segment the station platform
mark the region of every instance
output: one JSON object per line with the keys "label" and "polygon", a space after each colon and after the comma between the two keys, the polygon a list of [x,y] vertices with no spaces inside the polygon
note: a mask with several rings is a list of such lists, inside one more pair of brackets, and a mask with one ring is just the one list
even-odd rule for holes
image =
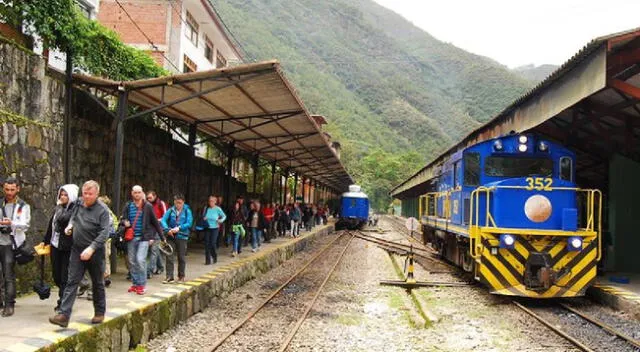
{"label": "station platform", "polygon": [[[640,321],[640,274],[634,273],[606,273],[597,277],[597,283],[587,290],[587,295],[594,299],[615,309],[626,312]],[[628,279],[628,283],[620,283],[612,281],[611,278],[623,278]]]}
{"label": "station platform", "polygon": [[53,308],[58,296],[57,289],[53,288],[50,299],[40,300],[36,294],[18,298],[14,317],[0,318],[0,351],[24,352],[33,351],[125,351],[149,340],[206,308],[215,297],[229,292],[261,274],[281,264],[306,246],[314,237],[331,233],[334,227],[331,221],[328,225],[318,226],[310,231],[302,232],[299,238],[278,238],[263,244],[258,252],[253,253],[250,246],[244,248],[239,256],[231,258],[231,248],[220,247],[217,264],[204,266],[204,248],[196,245],[188,249],[186,272],[188,281],[182,284],[162,284],[164,274],[154,276],[148,283],[145,296],[126,292],[131,283],[125,277],[124,263],[119,263],[120,272],[112,275],[112,284],[106,291],[107,301],[106,321],[97,325],[89,324],[93,314],[92,302],[82,296],[77,298],[68,328],[60,328],[49,323],[47,318],[54,314]]}

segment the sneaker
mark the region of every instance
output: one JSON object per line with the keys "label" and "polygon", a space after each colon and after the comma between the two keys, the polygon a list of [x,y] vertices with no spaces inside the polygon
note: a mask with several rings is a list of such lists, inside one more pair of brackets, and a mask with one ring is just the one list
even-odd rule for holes
{"label": "sneaker", "polygon": [[232,252],[231,256],[234,257],[238,256],[237,255],[237,252],[233,251],[235,252]]}
{"label": "sneaker", "polygon": [[49,318],[49,322],[52,324],[65,328],[68,326],[69,322],[69,318],[66,316],[62,314],[57,314],[54,316]]}
{"label": "sneaker", "polygon": [[256,248],[252,248],[252,252],[254,253],[258,250]]}
{"label": "sneaker", "polygon": [[174,278],[167,278],[161,282],[164,284],[171,284],[175,282]]}
{"label": "sneaker", "polygon": [[136,292],[139,295],[144,295],[147,291],[145,287],[146,286],[138,286],[138,288]]}
{"label": "sneaker", "polygon": [[132,285],[128,290],[127,292],[130,293],[137,292],[138,288],[138,286],[134,285]]}
{"label": "sneaker", "polygon": [[186,281],[185,277],[179,277],[178,280],[178,282],[185,282]]}

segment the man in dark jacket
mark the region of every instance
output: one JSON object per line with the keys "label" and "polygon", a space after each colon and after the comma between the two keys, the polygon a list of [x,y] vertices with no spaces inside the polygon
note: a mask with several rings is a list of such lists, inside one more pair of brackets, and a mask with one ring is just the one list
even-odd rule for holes
{"label": "man in dark jacket", "polygon": [[94,316],[90,323],[97,324],[103,321],[106,308],[106,300],[103,273],[105,262],[104,245],[109,235],[109,214],[105,205],[98,200],[99,190],[99,184],[94,181],[87,181],[82,188],[82,198],[77,206],[65,231],[65,235],[72,236],[73,240],[69,263],[68,281],[60,305],[59,313],[48,319],[52,324],[67,328],[76,297],[79,284],[85,272],[89,272],[92,281]]}
{"label": "man in dark jacket", "polygon": [[129,228],[133,228],[134,237],[129,241],[127,250],[132,280],[132,285],[127,292],[135,293],[142,295],[146,293],[146,287],[147,273],[146,260],[149,248],[153,243],[156,234],[161,234],[163,230],[157,218],[153,207],[149,202],[145,200],[145,195],[141,186],[136,185],[131,188],[132,201],[128,203],[124,208],[121,223],[124,227],[125,231]]}

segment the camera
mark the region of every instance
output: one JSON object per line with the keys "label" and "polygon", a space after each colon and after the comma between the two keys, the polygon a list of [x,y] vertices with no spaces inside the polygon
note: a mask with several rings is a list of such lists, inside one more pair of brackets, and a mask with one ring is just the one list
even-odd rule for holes
{"label": "camera", "polygon": [[12,230],[11,227],[6,226],[2,226],[1,228],[0,226],[0,233],[5,234],[11,234]]}

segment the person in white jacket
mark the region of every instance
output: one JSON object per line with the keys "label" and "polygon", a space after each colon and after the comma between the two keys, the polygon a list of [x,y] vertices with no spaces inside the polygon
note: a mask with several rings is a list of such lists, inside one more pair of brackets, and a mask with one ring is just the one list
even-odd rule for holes
{"label": "person in white jacket", "polygon": [[20,246],[26,240],[26,233],[30,224],[30,206],[18,197],[20,186],[16,178],[11,177],[4,180],[3,189],[4,197],[0,198],[1,213],[2,217],[0,221],[0,264],[2,271],[4,281],[2,286],[4,290],[4,297],[1,297],[4,307],[2,313],[2,317],[7,317],[14,314],[14,309],[16,293],[15,260],[13,249]]}

